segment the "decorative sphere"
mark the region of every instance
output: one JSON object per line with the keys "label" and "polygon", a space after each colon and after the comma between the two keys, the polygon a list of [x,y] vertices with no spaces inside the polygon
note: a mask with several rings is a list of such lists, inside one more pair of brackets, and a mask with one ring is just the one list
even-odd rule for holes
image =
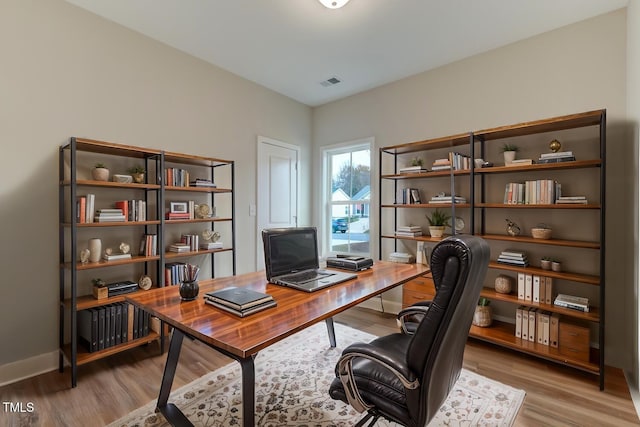
{"label": "decorative sphere", "polygon": [[498,275],[495,280],[495,284],[494,285],[496,292],[503,294],[507,294],[511,293],[513,286],[514,281],[512,277],[505,275]]}
{"label": "decorative sphere", "polygon": [[553,153],[558,152],[561,148],[561,144],[556,138],[549,143],[549,147]]}

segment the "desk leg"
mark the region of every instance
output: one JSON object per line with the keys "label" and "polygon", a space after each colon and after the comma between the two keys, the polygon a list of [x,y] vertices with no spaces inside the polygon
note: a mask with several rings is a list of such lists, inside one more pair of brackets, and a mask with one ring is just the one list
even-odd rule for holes
{"label": "desk leg", "polygon": [[327,328],[328,334],[329,336],[330,346],[334,348],[336,347],[336,340],[334,327],[333,318],[327,318],[325,321]]}
{"label": "desk leg", "polygon": [[167,420],[173,426],[192,426],[191,422],[187,419],[181,411],[173,404],[168,403],[168,401],[181,349],[184,334],[179,330],[174,328],[167,357],[156,409],[160,411]]}
{"label": "desk leg", "polygon": [[243,415],[243,427],[253,427],[255,424],[255,373],[254,358],[250,356],[250,357],[238,360],[241,366],[242,372],[242,389]]}

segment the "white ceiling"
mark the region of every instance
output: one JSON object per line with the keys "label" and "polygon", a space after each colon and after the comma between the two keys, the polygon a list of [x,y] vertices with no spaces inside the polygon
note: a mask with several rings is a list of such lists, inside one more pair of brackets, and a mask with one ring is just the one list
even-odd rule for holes
{"label": "white ceiling", "polygon": [[[467,57],[626,6],[628,0],[351,0],[343,9],[327,10],[316,0],[67,0],[67,1],[310,106],[316,106],[360,92]],[[321,82],[336,76],[342,83],[325,88]]]}

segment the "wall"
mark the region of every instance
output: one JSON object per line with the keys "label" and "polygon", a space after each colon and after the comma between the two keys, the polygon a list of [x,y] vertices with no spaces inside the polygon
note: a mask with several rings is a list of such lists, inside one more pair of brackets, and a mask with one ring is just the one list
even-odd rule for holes
{"label": "wall", "polygon": [[[606,362],[615,366],[629,366],[629,350],[628,309],[624,303],[628,287],[623,285],[633,282],[633,268],[632,209],[635,190],[626,184],[625,176],[633,171],[635,160],[625,154],[634,148],[625,133],[626,119],[625,90],[626,68],[626,13],[624,9],[537,36],[314,109],[313,139],[317,156],[321,146],[373,135],[378,147],[442,136],[602,108],[606,108],[608,121],[607,137],[609,165],[607,176],[607,204],[612,207],[607,214],[607,242],[608,251],[607,269]],[[398,289],[384,298],[399,301],[400,294]],[[372,242],[377,242],[377,235],[372,227]],[[373,204],[379,200],[379,194],[373,194]]]}
{"label": "wall", "polygon": [[18,368],[8,363],[25,359],[33,361],[32,370],[57,368],[58,326],[58,243],[57,199],[58,147],[72,136],[81,136],[127,144],[236,160],[237,256],[239,273],[253,271],[255,264],[256,226],[255,217],[249,217],[249,205],[256,203],[256,160],[257,134],[302,146],[300,219],[302,223],[309,223],[311,109],[294,101],[62,1],[3,0],[0,4],[0,98],[0,135],[5,161],[1,172],[0,219],[4,248],[0,263],[3,278],[0,287],[0,384],[5,374]]}

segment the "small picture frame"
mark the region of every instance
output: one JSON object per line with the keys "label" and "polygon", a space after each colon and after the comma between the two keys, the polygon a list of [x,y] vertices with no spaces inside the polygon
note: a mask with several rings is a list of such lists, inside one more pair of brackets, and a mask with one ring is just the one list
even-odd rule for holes
{"label": "small picture frame", "polygon": [[188,211],[188,206],[187,202],[170,202],[170,213],[187,213]]}

